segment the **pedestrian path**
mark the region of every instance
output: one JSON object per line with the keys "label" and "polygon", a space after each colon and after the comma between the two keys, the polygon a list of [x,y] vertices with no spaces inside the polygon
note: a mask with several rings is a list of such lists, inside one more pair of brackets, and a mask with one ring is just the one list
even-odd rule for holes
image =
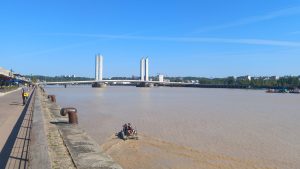
{"label": "pedestrian path", "polygon": [[6,141],[14,126],[21,114],[24,107],[22,104],[21,92],[19,91],[15,91],[13,92],[8,94],[4,96],[0,97],[0,144],[0,149],[1,151]]}
{"label": "pedestrian path", "polygon": [[26,111],[32,109],[27,105],[22,107],[22,100],[20,91],[15,91],[4,96],[0,97],[0,151],[1,149],[0,156],[0,168],[11,169],[16,169],[14,168],[23,169],[27,168],[28,162],[28,146],[30,138],[30,133],[32,117],[32,111]]}

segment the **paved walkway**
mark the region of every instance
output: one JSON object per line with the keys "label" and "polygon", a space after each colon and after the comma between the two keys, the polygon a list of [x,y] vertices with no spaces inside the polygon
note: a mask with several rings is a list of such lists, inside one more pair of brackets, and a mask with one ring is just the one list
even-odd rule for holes
{"label": "paved walkway", "polygon": [[21,91],[15,91],[4,96],[0,97],[0,144],[0,149],[1,151],[3,147],[15,124],[21,114],[24,107],[22,104]]}
{"label": "paved walkway", "polygon": [[28,159],[28,147],[30,132],[32,115],[31,111],[25,111],[28,109],[28,105],[22,107],[22,101],[20,91],[15,91],[4,96],[0,97],[0,151],[1,149],[0,156],[0,168],[11,169],[17,168],[19,169],[23,169],[27,167]]}

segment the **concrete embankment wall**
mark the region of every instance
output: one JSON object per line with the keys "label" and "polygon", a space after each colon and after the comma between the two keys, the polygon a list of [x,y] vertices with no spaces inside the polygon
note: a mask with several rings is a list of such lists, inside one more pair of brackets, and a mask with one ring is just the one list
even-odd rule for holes
{"label": "concrete embankment wall", "polygon": [[34,103],[34,108],[32,122],[31,136],[30,141],[31,139],[30,145],[29,164],[29,168],[35,169],[38,168],[50,169],[51,167],[51,161],[48,152],[49,152],[48,148],[47,137],[45,127],[44,123],[45,124],[46,123],[43,116],[42,105],[42,101],[38,92],[36,88],[35,95],[34,99],[33,97]]}
{"label": "concrete embankment wall", "polygon": [[47,94],[39,87],[36,92],[32,129],[32,140],[30,146],[30,155],[29,168],[36,169],[45,168],[43,169],[54,168],[68,168],[91,169],[121,169],[122,167],[114,162],[111,157],[103,153],[96,141],[91,138],[88,134],[77,125],[71,124],[68,123],[68,118],[60,115],[60,107],[49,99],[47,98]]}

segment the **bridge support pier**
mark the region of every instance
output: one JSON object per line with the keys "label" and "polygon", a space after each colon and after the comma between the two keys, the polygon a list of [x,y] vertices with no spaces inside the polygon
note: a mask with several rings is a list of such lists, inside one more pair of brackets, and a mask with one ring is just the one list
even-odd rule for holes
{"label": "bridge support pier", "polygon": [[142,82],[140,83],[139,83],[135,86],[138,87],[153,87],[154,86],[153,83]]}
{"label": "bridge support pier", "polygon": [[105,83],[101,83],[95,82],[97,83],[93,83],[92,86],[94,88],[102,88],[106,87],[106,84]]}

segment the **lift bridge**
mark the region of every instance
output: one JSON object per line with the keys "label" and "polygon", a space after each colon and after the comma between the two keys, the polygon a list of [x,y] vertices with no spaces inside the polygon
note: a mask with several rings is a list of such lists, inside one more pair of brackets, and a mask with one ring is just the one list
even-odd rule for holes
{"label": "lift bridge", "polygon": [[165,82],[162,77],[161,79],[160,77],[158,81],[155,81],[149,80],[149,59],[148,57],[140,59],[140,79],[138,80],[103,80],[103,56],[101,55],[96,55],[95,64],[95,80],[85,81],[70,81],[50,82],[44,82],[40,84],[49,85],[65,85],[66,88],[66,85],[77,84],[90,84],[94,87],[103,87],[107,85],[108,84],[118,83],[119,84],[126,83],[130,83],[135,85],[138,87],[150,87],[156,85],[188,85],[192,83],[172,82]]}

